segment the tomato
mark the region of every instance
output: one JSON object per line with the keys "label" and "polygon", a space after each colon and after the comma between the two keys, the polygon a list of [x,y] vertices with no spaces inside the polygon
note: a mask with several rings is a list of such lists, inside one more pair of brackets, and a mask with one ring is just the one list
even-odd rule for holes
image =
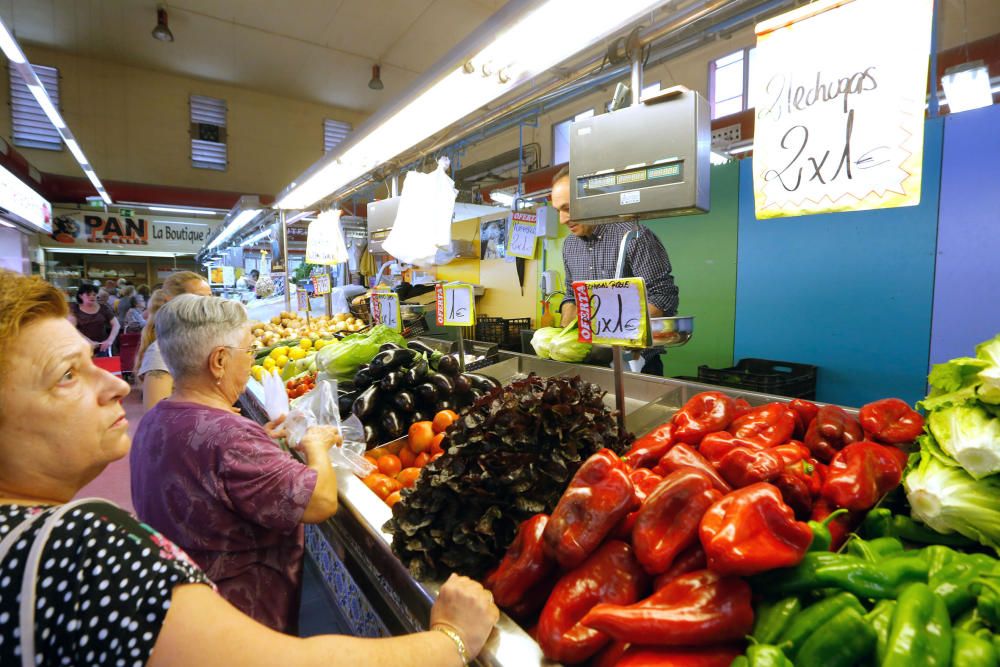
{"label": "tomato", "polygon": [[400,450],[398,455],[403,469],[412,467],[415,459],[416,455],[408,446],[403,446]]}
{"label": "tomato", "polygon": [[443,453],[442,442],[445,438],[446,434],[442,432],[436,435],[432,441],[429,451],[432,457],[437,454]]}
{"label": "tomato", "polygon": [[418,454],[414,462],[414,466],[418,468],[422,468],[428,463],[430,458],[428,452],[423,452]]}
{"label": "tomato", "polygon": [[374,473],[371,477],[377,476],[370,488],[380,498],[384,500],[390,494],[401,489],[401,485],[396,480],[381,473]]}
{"label": "tomato", "polygon": [[408,433],[409,446],[415,454],[419,454],[429,449],[433,440],[435,433],[432,422],[428,421],[417,422],[410,426]]}
{"label": "tomato", "polygon": [[400,458],[392,454],[387,454],[379,458],[377,463],[379,471],[387,476],[394,477],[399,473],[402,468]]}
{"label": "tomato", "polygon": [[399,491],[394,491],[385,498],[385,503],[391,508],[397,503],[401,500],[401,495]]}
{"label": "tomato", "polygon": [[400,471],[396,478],[400,482],[404,488],[409,488],[413,487],[421,472],[420,468],[414,467],[407,467]]}
{"label": "tomato", "polygon": [[451,410],[442,410],[436,414],[433,420],[433,429],[435,433],[441,433],[447,430],[448,427],[458,419],[458,414]]}

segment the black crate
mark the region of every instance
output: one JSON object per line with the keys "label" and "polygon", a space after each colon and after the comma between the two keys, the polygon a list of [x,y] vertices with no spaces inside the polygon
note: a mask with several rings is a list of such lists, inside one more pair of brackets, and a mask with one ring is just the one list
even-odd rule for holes
{"label": "black crate", "polygon": [[734,368],[714,369],[702,364],[698,369],[698,381],[706,383],[789,397],[811,399],[815,399],[817,366],[811,365],[761,359],[748,358],[740,360]]}
{"label": "black crate", "polygon": [[480,317],[476,319],[475,330],[475,336],[476,340],[494,343],[498,345],[505,343],[506,333],[505,319],[501,318],[485,317]]}
{"label": "black crate", "polygon": [[501,345],[502,349],[513,351],[521,351],[522,347],[521,340],[521,331],[526,330],[531,328],[531,322],[530,318],[514,318],[505,320],[505,330],[504,339]]}

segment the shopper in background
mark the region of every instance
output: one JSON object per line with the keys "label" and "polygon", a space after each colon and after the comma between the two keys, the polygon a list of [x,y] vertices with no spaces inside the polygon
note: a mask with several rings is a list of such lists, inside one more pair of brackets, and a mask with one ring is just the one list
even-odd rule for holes
{"label": "shopper in background", "polygon": [[145,300],[148,301],[150,297],[151,293],[149,286],[146,284],[141,284],[135,287],[137,293],[142,295]]}
{"label": "shopper in background", "polygon": [[[632,228],[631,223],[613,223],[597,226],[584,225],[573,221],[570,216],[570,180],[568,166],[557,172],[552,182],[552,204],[559,211],[560,221],[572,232],[563,245],[563,258],[567,291],[573,281],[610,279],[615,277],[618,255],[622,239]],[[628,275],[644,279],[650,317],[675,316],[679,302],[679,293],[671,272],[671,264],[666,250],[661,242],[649,228],[639,225],[640,235],[630,243],[626,251]],[[662,376],[663,367],[659,349],[649,349],[642,352],[645,363],[642,373]],[[568,294],[560,306],[563,327],[577,318],[577,310],[572,294]]]}
{"label": "shopper in background", "polygon": [[146,308],[142,315],[143,320],[148,323],[156,313],[166,302],[166,293],[161,289],[156,289],[146,301]]}
{"label": "shopper in background", "polygon": [[250,291],[254,291],[256,283],[259,278],[260,274],[258,270],[254,269],[248,273],[244,273],[237,282],[236,287],[239,289],[245,289]]}
{"label": "shopper in background", "polygon": [[[157,335],[155,324],[155,309],[147,319],[137,356],[135,374],[142,387],[144,408],[149,410],[160,401],[170,396],[173,390],[173,381],[168,368],[161,355],[156,341]],[[162,289],[164,303],[181,294],[193,294],[201,296],[211,296],[211,290],[203,277],[196,273],[188,271],[182,271],[171,274],[164,283]]]}
{"label": "shopper in background", "polygon": [[78,288],[76,296],[76,303],[71,306],[68,319],[88,341],[96,353],[104,354],[109,352],[120,330],[120,324],[110,307],[97,301],[98,288],[84,284]]}
{"label": "shopper in background", "polygon": [[125,317],[131,305],[131,298],[136,292],[134,286],[130,285],[126,285],[120,288],[119,296],[114,307],[115,313],[120,323],[124,326],[125,322]]}
{"label": "shopper in background", "polygon": [[141,294],[137,293],[129,297],[123,297],[123,300],[127,301],[127,307],[123,327],[124,332],[129,333],[140,333],[146,324],[146,320],[144,316],[146,309],[146,302]]}
{"label": "shopper in background", "polygon": [[[121,664],[161,667],[312,665],[462,665],[456,642],[445,631],[456,631],[473,657],[480,651],[499,615],[488,593],[472,580],[455,577],[444,584],[429,617],[433,631],[395,638],[374,640],[329,636],[300,639],[276,633],[246,617],[214,592],[205,574],[174,544],[110,503],[93,499],[66,506],[81,488],[129,450],[128,424],[120,402],[128,392],[128,384],[93,365],[88,345],[66,320],[68,311],[60,291],[40,279],[0,270],[0,533],[9,538],[10,549],[0,560],[0,665],[21,665],[26,639],[34,639],[33,653],[24,656],[28,664],[116,665]],[[41,524],[58,512],[66,512],[45,542],[40,535]],[[34,595],[23,595],[25,620],[22,626],[20,602],[23,582]],[[36,576],[24,583],[28,564],[38,563]]]}
{"label": "shopper in background", "polygon": [[281,632],[295,632],[300,594],[305,523],[321,523],[337,510],[337,481],[327,453],[331,446],[340,443],[340,434],[332,427],[312,427],[301,441],[307,464],[302,464],[280,447],[270,435],[278,433],[283,418],[264,426],[235,413],[233,406],[246,386],[253,361],[253,336],[245,307],[237,302],[216,297],[182,295],[167,303],[156,315],[158,343],[176,384],[172,397],[159,403],[140,421],[130,458],[133,504],[139,517],[186,550],[217,585],[222,596],[256,620]]}

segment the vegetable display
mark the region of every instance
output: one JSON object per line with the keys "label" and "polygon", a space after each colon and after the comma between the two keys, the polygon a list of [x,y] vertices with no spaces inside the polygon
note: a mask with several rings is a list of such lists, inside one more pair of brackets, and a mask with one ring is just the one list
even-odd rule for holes
{"label": "vegetable display", "polygon": [[352,381],[360,366],[371,361],[378,352],[381,345],[391,342],[401,347],[405,344],[404,339],[396,332],[383,325],[377,325],[367,332],[351,334],[342,339],[339,344],[329,345],[323,348],[317,355],[318,368],[341,382]]}
{"label": "vegetable display", "polygon": [[581,343],[578,339],[579,334],[576,320],[564,328],[554,327],[543,327],[535,331],[531,340],[531,347],[540,358],[572,363],[583,361],[590,353],[592,345],[588,343]]}
{"label": "vegetable display", "polygon": [[462,412],[457,422],[448,428],[442,447],[446,454],[427,465],[414,487],[404,491],[385,529],[393,535],[392,549],[416,578],[438,578],[451,571],[481,578],[499,562],[514,539],[521,523],[539,513],[550,514],[583,461],[604,448],[621,454],[628,444],[619,440],[614,415],[603,403],[604,392],[597,386],[575,377],[542,378],[532,375],[501,389],[495,388]]}

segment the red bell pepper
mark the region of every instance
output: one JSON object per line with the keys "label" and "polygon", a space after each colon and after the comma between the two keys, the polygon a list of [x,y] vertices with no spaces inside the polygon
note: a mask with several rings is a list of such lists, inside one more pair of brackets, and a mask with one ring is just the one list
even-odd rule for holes
{"label": "red bell pepper", "polygon": [[629,646],[627,642],[614,641],[610,643],[587,663],[589,667],[616,667],[625,653]]}
{"label": "red bell pepper", "polygon": [[740,488],[761,482],[770,482],[780,475],[785,465],[783,458],[772,449],[756,450],[743,447],[737,447],[728,452],[718,463],[719,474],[734,488]]}
{"label": "red bell pepper", "polygon": [[733,399],[720,392],[710,391],[696,394],[673,416],[672,421],[674,428],[674,438],[679,442],[697,445],[706,434],[726,429],[729,425],[733,418],[735,408]]}
{"label": "red bell pepper", "polygon": [[811,451],[800,442],[795,440],[791,440],[785,444],[770,448],[769,451],[779,455],[782,459],[785,467],[792,465],[806,459],[811,458]]}
{"label": "red bell pepper", "polygon": [[707,568],[707,562],[705,553],[699,541],[697,541],[677,556],[669,569],[655,578],[653,585],[654,590],[658,590],[671,581],[684,574]]}
{"label": "red bell pepper", "polygon": [[771,483],[780,491],[783,500],[793,511],[796,518],[801,521],[808,520],[811,516],[814,498],[804,477],[783,470]]}
{"label": "red bell pepper", "polygon": [[733,489],[720,475],[708,460],[698,452],[685,444],[677,444],[657,464],[653,471],[660,475],[665,476],[683,467],[689,467],[697,469],[703,472],[710,478],[717,489],[724,494],[728,493]]}
{"label": "red bell pepper", "polygon": [[527,593],[548,577],[555,568],[555,562],[545,553],[543,536],[549,517],[545,514],[537,514],[520,525],[516,536],[489,582],[488,588],[492,591],[495,603],[501,608],[508,609],[525,601]]}
{"label": "red bell pepper", "polygon": [[579,621],[596,605],[603,602],[617,604],[632,604],[644,594],[648,585],[648,579],[627,543],[612,540],[605,543],[580,566],[563,576],[556,584],[540,616],[536,637],[545,656],[551,660],[572,664],[584,661],[593,656],[611,640],[609,636],[595,629],[584,626]]}
{"label": "red bell pepper", "polygon": [[597,604],[583,618],[580,624],[605,633],[615,639],[636,644],[678,646],[703,646],[740,640],[752,630],[753,616],[750,585],[738,577],[726,577],[710,570],[702,570],[680,576],[640,602],[628,606],[610,603]]}
{"label": "red bell pepper", "polygon": [[734,415],[733,420],[749,412],[753,409],[750,403],[746,400],[742,398],[738,398],[734,400]]}
{"label": "red bell pepper", "polygon": [[699,453],[714,466],[718,466],[719,461],[731,450],[738,447],[745,447],[751,449],[765,449],[766,446],[754,440],[738,438],[727,431],[722,431],[709,434],[703,439],[698,448]]}
{"label": "red bell pepper", "polygon": [[822,491],[823,496],[835,506],[855,511],[864,511],[872,508],[883,495],[899,485],[907,460],[907,454],[898,448],[865,441],[849,444],[837,453],[828,467],[826,479]]}
{"label": "red bell pepper", "polygon": [[623,458],[626,464],[632,469],[645,468],[651,468],[676,443],[673,432],[674,428],[673,424],[668,422],[633,442],[632,446]]}
{"label": "red bell pepper", "polygon": [[887,398],[870,403],[862,407],[859,412],[861,426],[870,439],[880,443],[889,444],[901,444],[913,441],[923,432],[924,420],[922,416],[911,408],[907,403],[897,398]]}
{"label": "red bell pepper", "polygon": [[[827,526],[830,531],[832,540],[830,549],[835,552],[844,544],[852,531],[859,525],[865,516],[865,512],[848,512],[850,513],[835,517]],[[810,521],[824,522],[837,508],[831,505],[827,499],[819,497],[814,504]]]}
{"label": "red bell pepper", "polygon": [[809,425],[816,416],[819,410],[819,406],[807,400],[795,398],[788,403],[788,407],[796,413],[796,427],[793,435],[800,440],[804,437]]}
{"label": "red bell pepper", "polygon": [[799,563],[808,549],[812,540],[812,532],[807,524],[796,520],[792,509],[784,502],[778,489],[771,484],[759,483],[736,490],[709,508],[702,519],[700,529],[701,542],[706,554],[709,568],[721,574],[748,576],[777,568],[793,566]]}
{"label": "red bell pepper", "polygon": [[668,475],[640,508],[637,520],[632,532],[632,543],[637,559],[649,574],[656,575],[668,570],[678,554],[697,542],[700,521],[706,510],[722,497],[710,478],[702,471],[692,468],[683,468]]}
{"label": "red bell pepper", "polygon": [[[651,494],[663,479],[661,475],[646,468],[640,468],[631,472],[629,476],[633,483],[637,500],[640,504],[645,502],[646,498]],[[621,539],[625,541],[630,541],[632,531],[638,516],[639,509],[630,512],[623,518],[612,532],[611,536],[616,539]]]}
{"label": "red bell pepper", "polygon": [[729,667],[733,661],[744,653],[744,646],[740,644],[720,646],[700,647],[676,647],[630,646],[614,667]]}
{"label": "red bell pepper", "polygon": [[863,433],[861,425],[856,419],[837,406],[827,406],[821,408],[807,430],[804,443],[810,450],[815,458],[824,463],[829,463],[837,451],[852,443],[863,440]]}
{"label": "red bell pepper", "polygon": [[546,553],[564,569],[572,569],[584,561],[616,526],[627,513],[638,507],[639,503],[625,465],[611,449],[601,449],[582,464],[558,503],[549,520],[543,535]]}
{"label": "red bell pepper", "polygon": [[777,446],[786,442],[790,439],[794,431],[796,422],[796,413],[785,405],[780,403],[771,403],[756,408],[732,422],[727,430],[738,438],[756,441],[765,447]]}

